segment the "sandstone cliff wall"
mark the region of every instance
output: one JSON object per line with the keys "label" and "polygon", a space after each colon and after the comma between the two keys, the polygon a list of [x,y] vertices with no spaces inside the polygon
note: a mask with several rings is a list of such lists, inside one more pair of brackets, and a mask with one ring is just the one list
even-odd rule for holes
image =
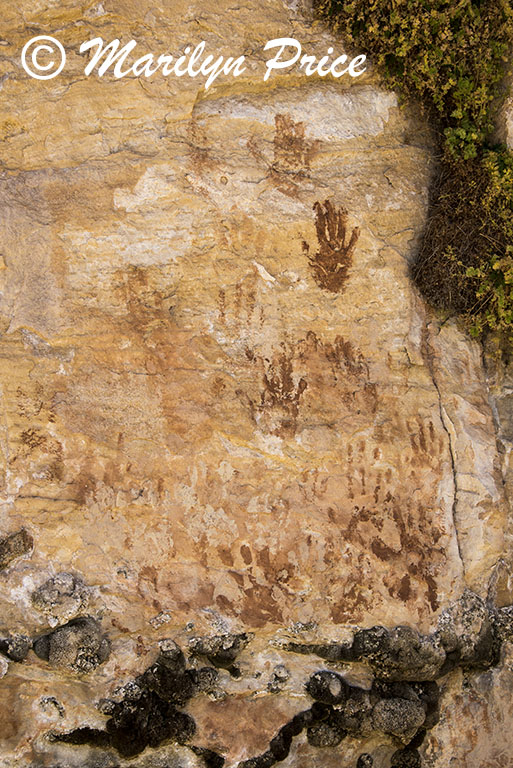
{"label": "sandstone cliff wall", "polygon": [[[414,107],[402,108],[369,71],[363,78],[335,80],[285,72],[262,83],[263,45],[272,37],[293,36],[315,55],[343,47],[298,3],[161,2],[122,0],[9,3],[1,0],[0,190],[2,221],[0,252],[0,621],[1,671],[0,766],[214,766],[256,758],[249,766],[352,766],[367,753],[377,766],[410,765],[506,768],[513,746],[511,614],[509,492],[511,488],[511,370],[447,319],[434,316],[414,290],[407,269],[423,226],[436,158],[429,128]],[[249,71],[237,79],[220,77],[208,91],[191,78],[85,78],[79,44],[94,37],[136,39],[142,51],[179,50],[200,39],[225,56],[251,52]],[[68,51],[68,66],[59,78],[45,82],[30,79],[20,66],[20,50],[34,34],[56,34]],[[356,634],[379,624],[389,632]],[[417,733],[418,745],[398,755]]]}

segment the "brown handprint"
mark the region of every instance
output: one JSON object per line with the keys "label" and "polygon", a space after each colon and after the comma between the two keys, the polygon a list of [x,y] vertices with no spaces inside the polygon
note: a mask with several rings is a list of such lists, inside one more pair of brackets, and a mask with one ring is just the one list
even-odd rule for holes
{"label": "brown handprint", "polygon": [[282,350],[276,353],[270,358],[258,356],[249,353],[248,357],[259,369],[262,377],[258,399],[249,394],[245,395],[241,390],[236,393],[245,398],[251,410],[252,416],[258,426],[264,433],[276,435],[283,438],[293,437],[296,432],[300,406],[300,401],[307,387],[306,379],[294,374],[294,351],[282,343]]}
{"label": "brown handprint", "polygon": [[256,136],[252,136],[247,143],[247,147],[257,162],[262,165],[267,167],[268,177],[280,192],[292,198],[297,198],[305,180],[310,176],[310,164],[317,151],[320,144],[318,140],[312,141],[306,138],[306,130],[304,122],[295,122],[289,114],[276,114],[275,119],[275,134],[273,142],[273,160],[271,164],[266,151],[260,147]]}
{"label": "brown handprint", "polygon": [[294,122],[289,114],[277,114],[275,118],[274,157],[273,169],[278,172],[290,172],[291,170],[303,175],[309,169],[311,160],[320,142],[307,140],[305,136],[305,125],[301,122]]}
{"label": "brown handprint", "polygon": [[[348,214],[346,209],[342,207],[337,210],[330,200],[326,200],[323,205],[317,201],[313,207],[316,214],[316,228],[319,248],[314,256],[308,256],[314,277],[319,287],[332,292],[339,292],[347,279],[349,269],[352,264],[352,258],[360,232],[358,227],[354,227],[348,243],[346,243],[346,230]],[[309,246],[304,241],[303,248],[305,252],[309,254]]]}
{"label": "brown handprint", "polygon": [[271,433],[284,437],[293,436],[296,430],[300,399],[307,387],[307,381],[301,377],[296,384],[293,379],[293,368],[291,356],[284,352],[274,359],[263,376],[264,389],[261,394],[260,414],[269,416],[267,427]]}

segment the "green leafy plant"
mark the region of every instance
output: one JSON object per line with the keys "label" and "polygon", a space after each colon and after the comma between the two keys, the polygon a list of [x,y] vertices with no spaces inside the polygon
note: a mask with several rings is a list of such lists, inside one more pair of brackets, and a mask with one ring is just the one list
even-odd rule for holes
{"label": "green leafy plant", "polygon": [[459,313],[467,319],[473,334],[479,335],[488,330],[501,331],[513,342],[513,160],[506,148],[490,146],[495,114],[503,96],[501,88],[513,36],[513,9],[511,0],[313,0],[317,12],[334,30],[347,37],[372,60],[387,86],[396,90],[405,98],[419,101],[437,129],[441,150],[438,176],[432,189],[429,216],[421,245],[412,269],[413,278],[427,300],[435,307]]}

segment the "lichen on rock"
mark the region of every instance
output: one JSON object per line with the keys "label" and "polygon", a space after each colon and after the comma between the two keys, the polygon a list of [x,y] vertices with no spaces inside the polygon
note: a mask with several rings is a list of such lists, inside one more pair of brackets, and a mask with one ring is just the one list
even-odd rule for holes
{"label": "lichen on rock", "polygon": [[55,620],[65,621],[82,612],[86,609],[88,600],[87,588],[80,577],[73,574],[64,572],[57,574],[42,584],[31,596],[32,602],[35,608]]}

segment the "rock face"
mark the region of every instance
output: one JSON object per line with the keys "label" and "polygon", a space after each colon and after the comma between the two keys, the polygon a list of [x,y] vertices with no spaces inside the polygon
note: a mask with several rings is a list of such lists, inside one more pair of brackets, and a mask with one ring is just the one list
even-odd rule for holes
{"label": "rock face", "polygon": [[[315,22],[301,3],[278,0],[248,4],[106,0],[97,3],[2,1],[0,325],[2,416],[0,431],[0,703],[0,766],[193,766],[306,766],[444,766],[502,768],[513,750],[511,617],[500,610],[513,603],[508,495],[511,484],[510,366],[469,339],[453,321],[433,316],[410,284],[407,269],[425,220],[434,155],[430,131],[413,109],[400,109],[395,95],[380,89],[371,71],[356,80],[322,78],[285,70],[263,83],[264,45],[271,38],[294,36],[316,57],[343,45]],[[85,76],[79,43],[96,37],[136,39],[142,52],[177,52],[201,40],[224,56],[248,54],[248,70],[238,78],[220,77],[207,91],[192,78]],[[35,34],[56,35],[69,53],[66,69],[54,80],[34,81],[21,68],[20,49]]]}

